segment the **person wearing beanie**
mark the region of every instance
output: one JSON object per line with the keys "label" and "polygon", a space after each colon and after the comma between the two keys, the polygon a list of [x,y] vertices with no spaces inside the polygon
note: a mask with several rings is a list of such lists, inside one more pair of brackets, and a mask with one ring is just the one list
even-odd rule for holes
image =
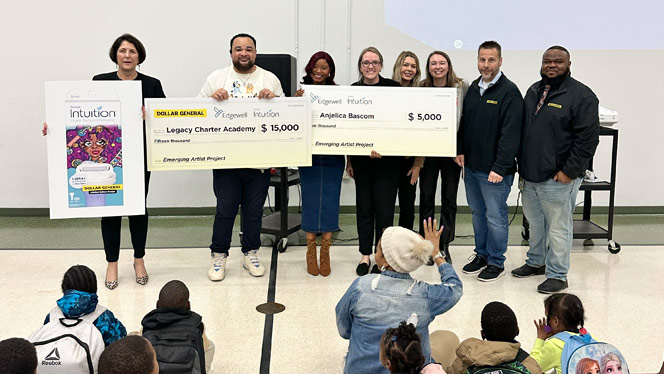
{"label": "person wearing beanie", "polygon": [[[383,233],[377,245],[375,259],[382,272],[358,277],[350,286],[335,308],[337,327],[341,337],[350,340],[345,362],[344,373],[390,373],[381,363],[379,357],[381,336],[388,328],[399,325],[402,320],[413,324],[421,338],[422,352],[426,363],[431,362],[428,327],[435,317],[451,309],[460,299],[463,291],[461,281],[439,248],[440,238],[443,228],[437,229],[437,221],[430,218],[423,222],[425,237],[403,227],[389,227]],[[427,262],[431,256],[434,260],[441,278],[441,284],[430,284],[413,279],[409,273],[414,271]]]}

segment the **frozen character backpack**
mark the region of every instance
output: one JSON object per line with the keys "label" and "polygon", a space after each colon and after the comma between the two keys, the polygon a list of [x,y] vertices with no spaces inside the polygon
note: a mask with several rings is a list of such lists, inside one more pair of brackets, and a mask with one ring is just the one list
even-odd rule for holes
{"label": "frozen character backpack", "polygon": [[629,370],[626,362],[623,356],[616,347],[610,344],[597,341],[584,331],[578,335],[571,334],[567,332],[561,332],[552,336],[564,341],[565,343],[561,357],[561,374],[595,374],[598,372],[601,374],[629,374]]}

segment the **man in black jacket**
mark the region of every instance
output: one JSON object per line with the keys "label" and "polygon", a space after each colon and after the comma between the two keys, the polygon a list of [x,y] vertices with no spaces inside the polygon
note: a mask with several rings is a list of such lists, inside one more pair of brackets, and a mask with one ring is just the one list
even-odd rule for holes
{"label": "man in black jacket", "polygon": [[518,278],[545,274],[547,279],[537,287],[540,293],[554,293],[566,289],[573,235],[573,212],[577,195],[590,158],[594,155],[599,139],[598,99],[591,89],[570,76],[570,53],[562,46],[552,46],[543,54],[541,72],[542,79],[531,86],[526,95],[521,145],[518,160],[519,174],[524,179],[523,194],[523,209],[530,226],[530,245],[525,265],[513,270],[512,274]]}
{"label": "man in black jacket", "polygon": [[467,201],[471,209],[475,241],[475,258],[462,269],[464,273],[473,274],[477,272],[479,281],[493,281],[504,274],[504,263],[508,240],[508,217],[507,200],[516,172],[516,155],[518,151],[523,114],[523,101],[519,88],[500,71],[502,62],[501,47],[496,41],[486,41],[478,47],[478,69],[481,74],[470,86],[464,100],[458,138],[457,163],[464,168],[464,180]]}

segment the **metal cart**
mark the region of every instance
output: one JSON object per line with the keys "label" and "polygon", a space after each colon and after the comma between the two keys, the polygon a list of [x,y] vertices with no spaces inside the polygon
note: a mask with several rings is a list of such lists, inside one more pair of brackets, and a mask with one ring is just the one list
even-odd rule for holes
{"label": "metal cart", "polygon": [[[604,126],[600,126],[600,136],[608,136],[612,137],[612,150],[610,180],[607,182],[588,182],[584,181],[579,189],[584,192],[583,213],[581,220],[574,220],[573,235],[573,239],[586,239],[583,245],[592,245],[591,239],[601,239],[606,238],[608,241],[608,250],[612,253],[618,253],[621,249],[620,244],[613,240],[614,208],[618,138],[618,129]],[[592,191],[609,191],[608,220],[608,227],[604,228],[591,221],[592,195]],[[524,215],[521,233],[524,240],[529,240],[529,223]],[[593,158],[589,162],[588,169],[593,171]]]}

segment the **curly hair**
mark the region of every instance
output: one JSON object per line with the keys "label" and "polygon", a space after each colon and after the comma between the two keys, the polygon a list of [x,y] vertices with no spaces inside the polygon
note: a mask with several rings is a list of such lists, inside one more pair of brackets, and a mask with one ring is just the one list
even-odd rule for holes
{"label": "curly hair", "polygon": [[0,371],[0,373],[13,374],[33,373],[37,371],[38,361],[36,350],[32,343],[22,338],[10,338],[0,342],[0,361],[3,367]]}
{"label": "curly hair", "polygon": [[381,338],[381,349],[384,355],[391,363],[391,371],[396,372],[414,374],[419,373],[425,360],[422,351],[421,341],[414,325],[403,320],[397,328],[388,328]]}
{"label": "curly hair", "polygon": [[575,295],[567,293],[557,293],[551,295],[545,299],[544,303],[545,309],[547,312],[547,319],[549,320],[553,317],[558,317],[564,326],[566,331],[579,332],[579,329],[584,327],[584,309],[581,300]]}
{"label": "curly hair", "polygon": [[155,353],[150,342],[141,336],[135,335],[130,335],[115,342],[108,346],[102,353],[99,359],[98,368],[98,374],[148,374],[153,372],[154,368]]}

